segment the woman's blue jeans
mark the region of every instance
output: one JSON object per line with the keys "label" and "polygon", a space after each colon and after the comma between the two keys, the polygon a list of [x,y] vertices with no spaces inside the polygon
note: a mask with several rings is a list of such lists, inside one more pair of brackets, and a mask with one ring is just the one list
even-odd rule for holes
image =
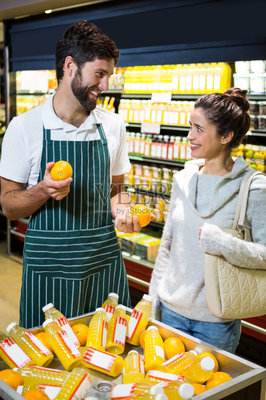
{"label": "woman's blue jeans", "polygon": [[172,311],[167,308],[161,303],[161,322],[162,322],[176,329],[178,329],[218,348],[234,353],[239,343],[240,336],[241,332],[241,320],[235,320],[227,322],[221,323],[214,323],[194,320],[186,318]]}

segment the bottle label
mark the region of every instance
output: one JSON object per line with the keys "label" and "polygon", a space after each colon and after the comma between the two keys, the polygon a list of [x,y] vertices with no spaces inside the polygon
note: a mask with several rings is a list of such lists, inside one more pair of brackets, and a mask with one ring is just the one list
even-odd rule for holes
{"label": "bottle label", "polygon": [[143,314],[142,312],[135,310],[133,310],[128,324],[128,329],[127,340],[130,341],[132,340],[136,331],[138,327]]}
{"label": "bottle label", "polygon": [[61,317],[54,322],[56,322],[58,326],[60,326],[63,331],[65,331],[74,344],[79,347],[80,345],[80,343],[77,337],[73,331],[66,318],[65,317]]}
{"label": "bottle label", "polygon": [[77,358],[82,356],[75,344],[72,341],[64,330],[60,331],[57,332],[57,333],[64,345],[67,349],[69,353],[72,357]]}
{"label": "bottle label", "polygon": [[104,305],[103,308],[104,308],[106,312],[107,320],[109,322],[114,313],[115,309],[115,307],[111,305]]}
{"label": "bottle label", "polygon": [[155,348],[155,352],[157,357],[158,356],[164,359],[165,359],[164,354],[164,349],[160,346],[156,345]]}
{"label": "bottle label", "polygon": [[11,361],[16,367],[21,368],[25,366],[31,362],[32,360],[19,346],[13,339],[13,338],[9,337],[1,342],[0,345],[0,349],[3,351],[7,358],[11,360]]}
{"label": "bottle label", "polygon": [[183,353],[179,353],[174,356],[162,364],[164,366],[168,366],[173,364],[180,360],[184,357],[184,351]]}
{"label": "bottle label", "polygon": [[103,320],[102,325],[102,340],[101,345],[104,349],[106,348],[107,340],[107,331],[108,325],[107,321]]}
{"label": "bottle label", "polygon": [[44,355],[47,356],[51,355],[51,353],[49,349],[43,345],[43,344],[32,332],[28,331],[27,331],[24,333],[25,335],[39,352]]}
{"label": "bottle label", "polygon": [[123,347],[125,344],[126,335],[127,325],[127,320],[121,317],[117,317],[115,321],[114,332],[112,340],[113,343],[122,345]]}
{"label": "bottle label", "polygon": [[44,384],[40,384],[39,386],[39,390],[43,391],[49,398],[51,400],[55,399],[61,389],[61,386],[52,385]]}
{"label": "bottle label", "polygon": [[101,368],[102,370],[110,372],[113,364],[115,360],[117,357],[103,351],[89,347],[85,353],[84,356],[84,360],[83,360],[85,364],[91,365],[95,367]]}
{"label": "bottle label", "polygon": [[134,394],[134,389],[136,388],[137,384],[135,383],[129,383],[127,384],[119,384],[114,387],[111,392],[111,399],[119,400],[122,399],[126,399]]}
{"label": "bottle label", "polygon": [[142,357],[140,355],[139,358],[139,370],[145,377],[145,372],[144,361]]}
{"label": "bottle label", "polygon": [[151,370],[147,372],[147,377],[151,379],[158,380],[166,382],[175,381],[184,381],[185,378],[183,376],[169,373],[164,372],[155,370]]}

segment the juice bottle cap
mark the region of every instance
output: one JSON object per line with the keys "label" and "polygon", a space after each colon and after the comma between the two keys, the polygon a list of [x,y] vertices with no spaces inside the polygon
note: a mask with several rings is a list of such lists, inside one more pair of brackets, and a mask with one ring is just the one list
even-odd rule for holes
{"label": "juice bottle cap", "polygon": [[106,310],[103,308],[101,307],[97,307],[99,308],[96,308],[95,313],[99,311],[104,311],[102,312],[106,313]]}
{"label": "juice bottle cap", "polygon": [[23,392],[23,385],[19,385],[16,390],[17,393],[22,396]]}
{"label": "juice bottle cap", "polygon": [[116,293],[111,292],[111,293],[108,294],[108,298],[110,296],[114,297],[118,299],[119,297],[120,296]]}
{"label": "juice bottle cap", "polygon": [[13,368],[13,371],[17,372],[19,369],[20,368],[15,367],[17,368]]}
{"label": "juice bottle cap", "polygon": [[201,361],[200,363],[201,367],[204,371],[210,371],[214,369],[215,365],[215,364],[214,360],[210,357],[204,357]]}
{"label": "juice bottle cap", "polygon": [[131,354],[132,353],[137,353],[135,354],[139,355],[138,351],[134,350],[130,350],[132,351],[129,351],[127,355]]}
{"label": "juice bottle cap", "polygon": [[191,399],[193,397],[194,393],[194,389],[192,385],[188,383],[184,383],[182,384],[181,384],[178,390],[179,394],[182,399]]}
{"label": "juice bottle cap", "polygon": [[48,304],[43,307],[42,308],[43,313],[44,312],[53,307],[54,307],[53,303],[48,303]]}
{"label": "juice bottle cap", "polygon": [[153,325],[151,327],[150,325],[147,329],[147,331],[151,329],[156,329],[158,332],[158,327],[157,327]]}
{"label": "juice bottle cap", "polygon": [[161,384],[157,384],[153,386],[150,389],[150,394],[155,395],[164,394],[164,390]]}
{"label": "juice bottle cap", "polygon": [[126,311],[126,309],[124,305],[120,304],[116,306],[116,309],[122,309]]}
{"label": "juice bottle cap", "polygon": [[43,324],[41,325],[44,327],[50,323],[54,321],[53,320],[49,318],[50,319],[45,320]]}
{"label": "juice bottle cap", "polygon": [[142,298],[145,300],[152,302],[153,299],[152,296],[145,294],[144,294]]}
{"label": "juice bottle cap", "polygon": [[6,330],[8,334],[12,328],[18,324],[15,322],[13,322],[9,324],[6,329]]}
{"label": "juice bottle cap", "polygon": [[168,400],[168,397],[164,394],[158,394],[155,396],[155,400]]}

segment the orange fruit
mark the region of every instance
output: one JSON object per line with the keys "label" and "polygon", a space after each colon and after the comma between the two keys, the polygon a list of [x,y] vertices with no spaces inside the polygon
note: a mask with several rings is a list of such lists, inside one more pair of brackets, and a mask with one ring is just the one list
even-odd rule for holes
{"label": "orange fruit", "polygon": [[44,332],[40,332],[35,335],[42,343],[43,345],[53,353],[53,350],[48,340],[46,332],[42,331]]}
{"label": "orange fruit", "polygon": [[72,329],[76,335],[79,341],[81,346],[85,346],[86,344],[88,333],[89,329],[87,325],[80,323],[78,323],[74,325],[73,324]]}
{"label": "orange fruit", "polygon": [[205,385],[204,385],[197,383],[191,383],[194,389],[194,396],[195,396],[206,391],[207,390]]}
{"label": "orange fruit", "polygon": [[217,372],[219,368],[219,366],[218,362],[216,358],[212,353],[205,351],[200,353],[195,357],[200,358],[207,357],[211,357],[214,361],[215,363],[214,372]]}
{"label": "orange fruit", "polygon": [[185,347],[183,342],[182,341],[182,340],[177,337],[169,337],[165,339],[163,345],[164,349],[165,357],[167,360],[171,358],[177,354],[185,351]]}
{"label": "orange fruit", "polygon": [[6,383],[8,385],[15,390],[17,390],[17,388],[19,385],[23,385],[23,377],[17,372],[10,369],[5,369],[1,371],[0,372],[0,379]]}
{"label": "orange fruit", "polygon": [[68,162],[61,160],[57,162],[56,162],[52,168],[51,171],[51,178],[57,181],[66,179],[70,177],[72,177],[73,171],[71,166]]}
{"label": "orange fruit", "polygon": [[130,212],[132,216],[132,217],[136,215],[138,219],[139,223],[141,227],[144,227],[149,224],[152,218],[151,212],[149,208],[143,205],[139,204],[130,207]]}
{"label": "orange fruit", "polygon": [[37,389],[34,389],[30,390],[25,394],[23,396],[25,399],[30,400],[49,400],[49,398],[44,391]]}
{"label": "orange fruit", "polygon": [[219,385],[232,379],[232,377],[227,373],[220,371],[216,372],[215,371],[209,380],[207,380],[206,385],[207,390]]}
{"label": "orange fruit", "polygon": [[140,335],[139,338],[139,342],[140,346],[144,349],[144,341],[147,330],[143,330]]}

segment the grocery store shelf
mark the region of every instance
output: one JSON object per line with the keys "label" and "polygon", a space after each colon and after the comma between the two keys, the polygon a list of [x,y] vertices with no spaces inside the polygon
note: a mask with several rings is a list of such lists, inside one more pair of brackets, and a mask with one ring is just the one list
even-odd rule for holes
{"label": "grocery store shelf", "polygon": [[151,163],[164,164],[165,166],[182,167],[183,169],[184,165],[184,161],[169,160],[156,158],[141,156],[130,154],[129,155],[129,159],[133,161],[141,161]]}
{"label": "grocery store shelf", "polygon": [[141,258],[141,257],[133,255],[130,255],[128,252],[122,251],[122,254],[123,258],[129,261],[139,264],[148,268],[153,269],[154,267],[154,263],[151,262]]}
{"label": "grocery store shelf", "polygon": [[266,139],[266,129],[265,131],[261,130],[252,130],[248,132],[247,135],[250,136],[256,136],[265,137]]}
{"label": "grocery store shelf", "polygon": [[251,93],[247,95],[248,99],[252,101],[265,101],[266,99],[266,93],[264,94],[257,94],[253,93],[255,94],[252,93],[251,95]]}

